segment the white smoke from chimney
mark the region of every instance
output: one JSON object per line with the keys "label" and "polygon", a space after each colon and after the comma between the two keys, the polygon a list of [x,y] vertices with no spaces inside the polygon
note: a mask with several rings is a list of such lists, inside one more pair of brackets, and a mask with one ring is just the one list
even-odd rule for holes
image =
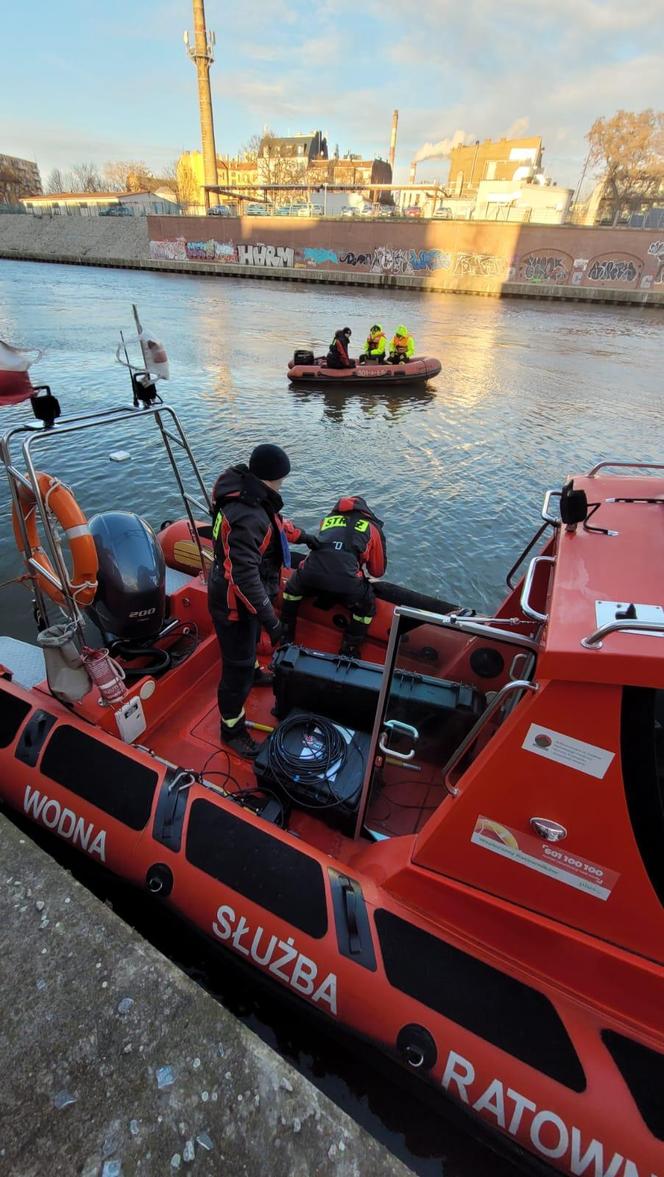
{"label": "white smoke from chimney", "polygon": [[529,126],[529,121],[528,117],[518,117],[512,124],[506,132],[506,138],[510,139],[523,137]]}
{"label": "white smoke from chimney", "polygon": [[454,148],[461,146],[469,142],[471,143],[475,141],[474,137],[466,134],[463,130],[458,129],[451,138],[445,138],[435,143],[426,143],[418,150],[413,159],[413,163],[418,163],[430,159],[443,158],[447,157]]}

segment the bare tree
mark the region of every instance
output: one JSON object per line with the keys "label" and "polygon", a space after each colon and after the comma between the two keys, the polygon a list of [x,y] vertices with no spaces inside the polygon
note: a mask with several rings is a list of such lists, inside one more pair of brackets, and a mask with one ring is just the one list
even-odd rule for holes
{"label": "bare tree", "polygon": [[254,134],[241,148],[241,155],[243,159],[252,162],[256,162],[264,139],[273,139],[276,137],[273,131],[266,127],[263,134]]}
{"label": "bare tree", "polygon": [[[263,134],[252,136],[242,150],[245,160],[255,161],[257,165],[258,184],[274,185],[303,184],[305,177],[305,170],[294,156],[283,154],[277,136],[267,127]],[[274,204],[290,203],[296,194],[294,190],[282,189],[274,192]]]}
{"label": "bare tree", "polygon": [[185,206],[198,204],[200,199],[199,188],[194,172],[188,160],[183,156],[178,161],[176,167],[176,175],[178,199],[179,203]]}
{"label": "bare tree", "polygon": [[163,168],[160,180],[162,186],[170,188],[177,197],[179,194],[179,189],[177,171],[177,159]]}
{"label": "bare tree", "polygon": [[104,166],[102,170],[104,181],[110,191],[139,191],[145,189],[154,179],[151,171],[144,161],[109,161]]}
{"label": "bare tree", "polygon": [[65,177],[62,171],[58,167],[51,170],[46,183],[46,192],[50,194],[61,193],[66,192],[65,183]]}
{"label": "bare tree", "polygon": [[619,110],[611,119],[597,118],[586,137],[590,147],[589,164],[600,165],[604,189],[601,212],[615,224],[625,215],[647,208],[664,195],[664,113],[649,109],[638,113]]}
{"label": "bare tree", "polygon": [[73,165],[72,170],[73,180],[72,191],[76,191],[92,193],[102,191],[103,187],[101,178],[97,169],[96,165],[91,162],[87,162]]}

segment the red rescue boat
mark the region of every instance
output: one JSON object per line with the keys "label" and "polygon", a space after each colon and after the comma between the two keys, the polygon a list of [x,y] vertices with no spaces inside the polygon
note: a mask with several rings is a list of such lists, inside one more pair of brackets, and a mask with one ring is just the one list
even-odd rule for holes
{"label": "red rescue boat", "polygon": [[371,387],[388,387],[392,389],[426,383],[441,372],[441,364],[438,359],[430,357],[414,357],[407,362],[396,364],[361,363],[352,368],[328,368],[325,357],[314,357],[312,352],[296,352],[293,360],[289,361],[287,376],[292,383],[322,386],[336,385],[356,388]]}
{"label": "red rescue boat", "polygon": [[[73,417],[41,432],[20,424],[0,440],[20,531],[16,443],[21,444],[54,578],[69,616],[66,651],[47,624],[47,674],[41,647],[0,639],[0,793],[6,803],[186,917],[214,941],[309,1005],[375,1044],[457,1102],[505,1140],[563,1173],[594,1177],[661,1177],[664,1173],[664,743],[663,547],[653,539],[661,522],[664,477],[633,470],[609,473],[602,464],[565,487],[556,513],[547,493],[540,530],[511,570],[506,598],[494,617],[380,600],[359,663],[336,654],[347,613],[333,602],[303,602],[294,643],[275,655],[276,718],[265,691],[252,693],[247,714],[264,741],[255,767],[219,749],[216,695],[220,656],[207,608],[204,544],[187,499],[180,539],[189,535],[201,568],[170,569],[148,524],[130,512],[103,512],[87,522],[99,556],[95,602],[83,613],[52,529],[32,451],[57,448],[58,437],[91,427],[91,419]],[[162,404],[98,416],[133,428],[158,425],[157,436],[185,438],[175,413]],[[43,592],[44,564],[34,560],[26,533],[22,544],[41,622],[51,621],[52,598]],[[113,659],[100,668],[85,649],[90,616],[112,646]],[[164,532],[162,542],[170,564],[178,535]],[[190,450],[170,444],[169,460]]]}

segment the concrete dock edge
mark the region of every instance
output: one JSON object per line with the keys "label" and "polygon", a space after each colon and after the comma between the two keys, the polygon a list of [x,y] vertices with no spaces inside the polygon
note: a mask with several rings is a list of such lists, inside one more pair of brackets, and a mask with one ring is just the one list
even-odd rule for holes
{"label": "concrete dock edge", "polygon": [[15,1177],[127,1177],[181,1173],[251,1175],[268,1173],[272,1177],[359,1177],[366,1174],[406,1177],[410,1170],[79,883],[6,818],[0,814],[0,918],[2,929],[0,969],[3,1002],[0,1047],[3,1068],[0,1107],[0,1172]]}

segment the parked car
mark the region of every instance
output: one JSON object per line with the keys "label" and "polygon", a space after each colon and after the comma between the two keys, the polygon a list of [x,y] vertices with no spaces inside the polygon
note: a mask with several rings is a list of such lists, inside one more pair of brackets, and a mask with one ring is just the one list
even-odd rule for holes
{"label": "parked car", "polygon": [[346,218],[354,217],[357,213],[357,210],[352,206],[346,205],[341,208],[340,216]]}
{"label": "parked car", "polygon": [[251,216],[265,216],[270,215],[270,212],[266,205],[261,203],[251,203],[246,205],[244,212],[244,215]]}
{"label": "parked car", "polygon": [[100,210],[99,216],[132,216],[133,214],[132,209],[125,205],[119,204],[112,205],[105,209]]}
{"label": "parked car", "polygon": [[404,214],[406,217],[413,218],[417,219],[422,217],[422,209],[419,205],[414,205],[407,208]]}
{"label": "parked car", "polygon": [[453,219],[453,214],[451,209],[447,207],[441,206],[435,210],[433,214],[432,219],[436,219],[447,220]]}
{"label": "parked car", "polygon": [[309,205],[297,206],[297,211],[293,214],[301,217],[319,217],[323,215],[323,207],[318,204],[307,204]]}
{"label": "parked car", "polygon": [[378,205],[374,211],[374,215],[379,218],[391,218],[395,213],[395,208],[391,205]]}
{"label": "parked car", "polygon": [[231,217],[233,214],[230,208],[225,205],[211,206],[207,211],[207,215],[225,217]]}

